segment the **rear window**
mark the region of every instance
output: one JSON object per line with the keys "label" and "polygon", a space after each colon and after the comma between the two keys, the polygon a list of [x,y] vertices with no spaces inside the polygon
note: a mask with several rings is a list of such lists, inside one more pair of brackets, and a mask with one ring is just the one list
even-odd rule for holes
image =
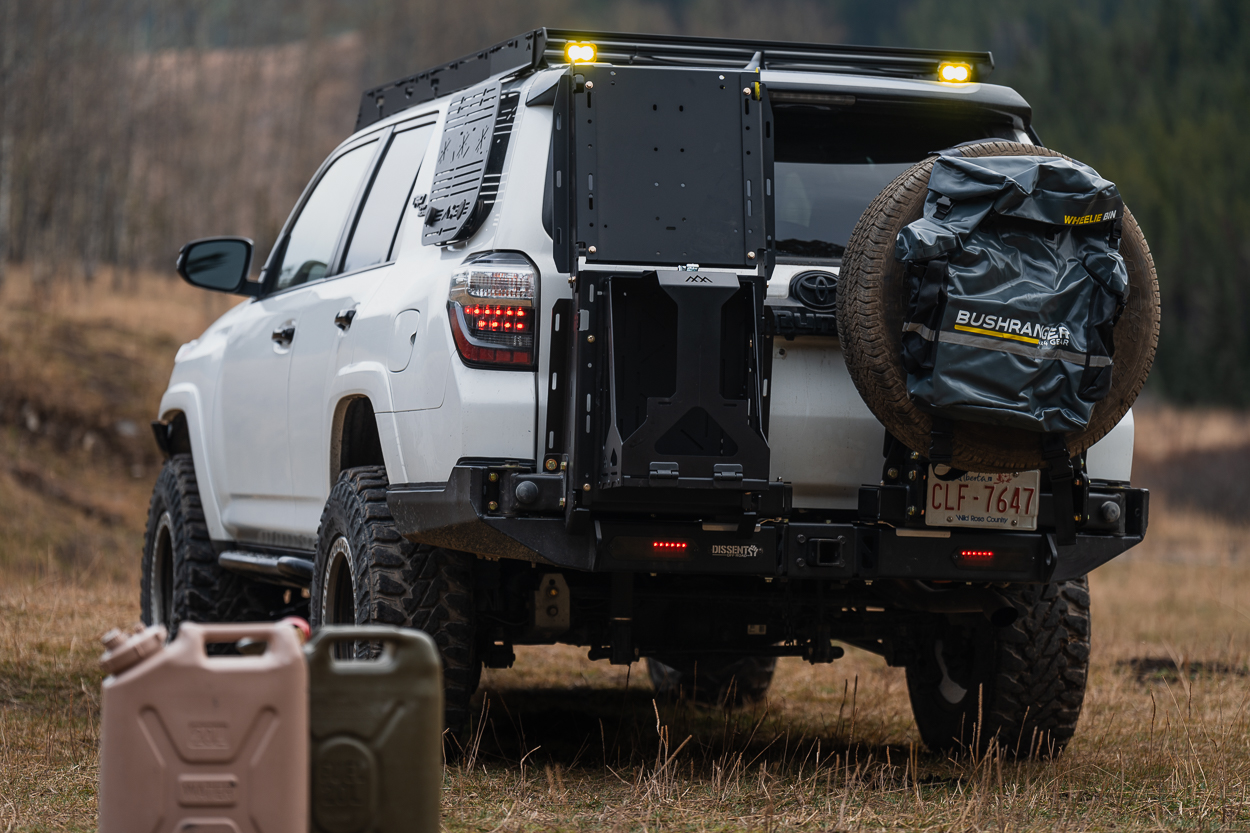
{"label": "rear window", "polygon": [[879,192],[903,171],[934,152],[965,143],[991,139],[1028,141],[1007,116],[967,105],[925,102],[878,102],[858,100],[851,96],[788,92],[771,92],[775,126],[776,232],[778,256],[823,259],[840,259],[856,221]]}

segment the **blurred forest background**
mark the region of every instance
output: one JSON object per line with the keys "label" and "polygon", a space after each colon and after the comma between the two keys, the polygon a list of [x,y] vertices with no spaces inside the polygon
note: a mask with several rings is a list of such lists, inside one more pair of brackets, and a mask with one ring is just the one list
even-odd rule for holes
{"label": "blurred forest background", "polygon": [[541,26],[853,43],[993,50],[998,65],[990,81],[1015,86],[1034,105],[1036,127],[1046,144],[1091,164],[1118,184],[1152,244],[1164,293],[1164,331],[1151,389],[1177,402],[1250,405],[1250,209],[1250,4],[1240,0],[1049,0],[1042,4],[922,0],[527,0],[75,0],[0,0],[0,282],[8,265],[20,264],[38,286],[64,286],[105,276],[120,291],[134,288],[130,276],[152,269],[168,272],[180,244],[208,234],[245,234],[266,253],[294,200],[320,161],[353,127],[361,90]]}

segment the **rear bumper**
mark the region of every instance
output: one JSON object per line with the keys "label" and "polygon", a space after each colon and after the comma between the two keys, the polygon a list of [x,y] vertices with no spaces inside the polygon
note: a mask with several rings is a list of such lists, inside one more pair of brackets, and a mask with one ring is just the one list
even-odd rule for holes
{"label": "rear bumper", "polygon": [[[1081,532],[1074,546],[1056,547],[1053,534],[1043,532],[1008,532],[956,529],[898,529],[882,523],[863,523],[844,517],[847,513],[792,512],[788,518],[740,528],[731,525],[627,515],[594,515],[584,510],[555,517],[504,513],[490,509],[492,490],[488,466],[456,466],[448,483],[396,485],[388,491],[388,504],[399,531],[410,540],[491,557],[526,560],[578,571],[761,576],[843,580],[905,579],[988,583],[1057,581],[1081,577],[1142,541],[1148,522],[1148,493],[1144,490],[1114,489],[1117,500],[1130,509],[1116,531]],[[993,553],[989,556],[966,558],[965,552]],[[1106,491],[1090,499],[1106,499]]]}

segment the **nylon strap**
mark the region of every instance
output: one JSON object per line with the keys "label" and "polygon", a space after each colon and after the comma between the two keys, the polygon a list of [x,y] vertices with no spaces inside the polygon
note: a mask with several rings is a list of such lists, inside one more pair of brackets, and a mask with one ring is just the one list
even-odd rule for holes
{"label": "nylon strap", "polygon": [[1059,433],[1046,433],[1041,436],[1042,454],[1048,466],[1053,501],[1056,543],[1061,546],[1069,546],[1076,543],[1076,533],[1074,471],[1063,434]]}
{"label": "nylon strap", "polygon": [[950,420],[933,416],[930,440],[929,461],[933,466],[944,465],[950,467],[953,456],[953,424]]}

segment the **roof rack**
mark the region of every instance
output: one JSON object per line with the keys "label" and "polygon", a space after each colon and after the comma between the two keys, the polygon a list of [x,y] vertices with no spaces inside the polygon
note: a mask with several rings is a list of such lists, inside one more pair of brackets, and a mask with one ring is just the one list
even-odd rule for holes
{"label": "roof rack", "polygon": [[358,130],[407,108],[469,88],[494,77],[566,63],[565,48],[570,42],[594,42],[599,62],[629,65],[744,68],[750,66],[773,70],[868,74],[904,78],[935,80],[941,62],[956,61],[972,65],[974,80],[984,80],[995,66],[991,52],[935,50],[658,35],[644,35],[541,28],[519,35],[487,49],[364,92],[356,125]]}

